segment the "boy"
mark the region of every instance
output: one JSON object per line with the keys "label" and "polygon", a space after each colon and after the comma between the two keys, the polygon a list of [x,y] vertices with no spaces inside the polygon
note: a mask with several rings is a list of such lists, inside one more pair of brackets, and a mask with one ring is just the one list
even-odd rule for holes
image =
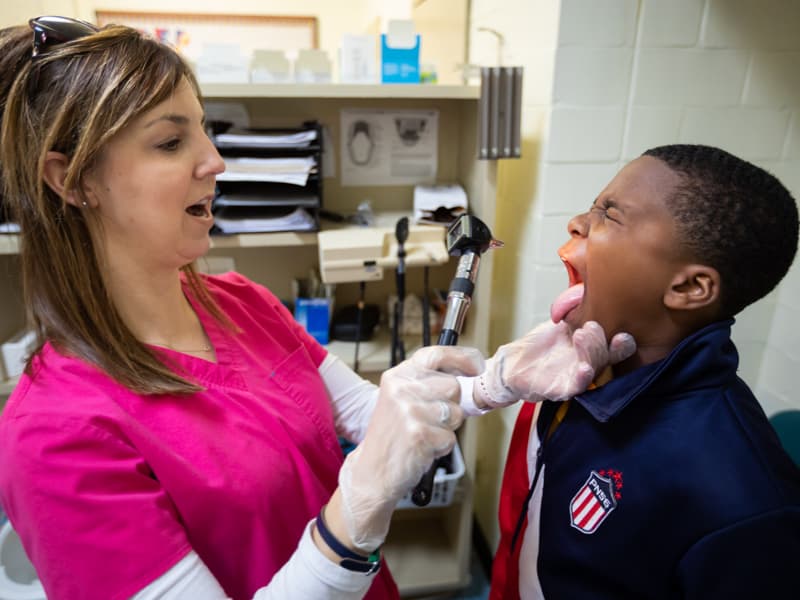
{"label": "boy", "polygon": [[788,271],[798,247],[797,203],[779,181],[761,169],[719,149],[691,144],[654,147],[622,169],[595,201],[589,211],[569,221],[570,239],[559,252],[569,274],[570,288],[556,299],[550,312],[554,322],[565,321],[573,327],[595,319],[609,335],[629,331],[637,342],[637,353],[613,368],[613,379],[566,402],[524,403],[512,436],[500,500],[501,539],[493,569],[491,599],[760,598],[800,598],[800,472],[784,452],[757,400],[736,373],[739,358],[729,335],[734,315],[771,291]]}

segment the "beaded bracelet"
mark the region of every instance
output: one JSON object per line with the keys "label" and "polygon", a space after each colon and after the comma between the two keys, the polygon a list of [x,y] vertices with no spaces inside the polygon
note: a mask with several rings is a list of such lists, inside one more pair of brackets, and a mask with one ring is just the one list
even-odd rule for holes
{"label": "beaded bracelet", "polygon": [[380,547],[367,557],[352,551],[339,541],[329,530],[324,520],[323,513],[325,507],[323,506],[316,520],[317,529],[322,538],[332,551],[343,559],[337,564],[348,570],[359,572],[369,575],[376,573],[379,569],[381,564]]}

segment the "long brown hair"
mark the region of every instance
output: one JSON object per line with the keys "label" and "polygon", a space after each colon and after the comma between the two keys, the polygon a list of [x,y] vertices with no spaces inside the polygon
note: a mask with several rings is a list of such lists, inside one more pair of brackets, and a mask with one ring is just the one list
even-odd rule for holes
{"label": "long brown hair", "polygon": [[[90,233],[92,214],[66,202],[44,183],[43,173],[47,151],[56,150],[70,158],[64,188],[82,197],[82,182],[99,159],[106,143],[140,115],[167,99],[184,80],[188,80],[200,100],[200,90],[188,64],[171,48],[128,27],[108,26],[95,34],[48,48],[46,54],[31,60],[32,32],[24,26],[0,30],[0,117],[2,124],[0,155],[4,199],[20,228],[20,249],[24,296],[28,318],[37,335],[37,346],[26,366],[26,373],[34,377],[33,361],[48,339],[60,352],[75,355],[95,365],[127,388],[142,394],[191,393],[202,388],[171,370],[157,353],[137,339],[122,320],[103,282],[100,265],[103,256]],[[215,303],[193,263],[182,268],[192,294],[213,317],[230,330],[236,329]]]}

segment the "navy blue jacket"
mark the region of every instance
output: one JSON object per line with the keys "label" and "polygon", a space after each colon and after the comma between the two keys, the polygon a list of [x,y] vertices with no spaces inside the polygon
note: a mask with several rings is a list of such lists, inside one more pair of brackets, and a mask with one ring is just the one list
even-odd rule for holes
{"label": "navy blue jacket", "polygon": [[[667,357],[574,398],[565,418],[542,448],[545,476],[541,511],[538,574],[546,599],[691,599],[740,598],[767,599],[800,598],[800,472],[784,451],[757,400],[737,374],[738,354],[730,336],[731,320],[710,325],[685,340]],[[537,423],[540,440],[558,405],[546,402]]]}

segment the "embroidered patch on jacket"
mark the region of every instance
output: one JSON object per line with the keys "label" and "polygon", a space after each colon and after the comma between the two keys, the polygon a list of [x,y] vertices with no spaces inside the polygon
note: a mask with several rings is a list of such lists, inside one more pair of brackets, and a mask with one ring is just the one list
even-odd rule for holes
{"label": "embroidered patch on jacket", "polygon": [[618,502],[621,498],[622,480],[622,473],[611,469],[605,469],[598,472],[592,470],[587,480],[574,496],[570,504],[570,512],[571,526],[586,534],[592,534],[616,507]]}

